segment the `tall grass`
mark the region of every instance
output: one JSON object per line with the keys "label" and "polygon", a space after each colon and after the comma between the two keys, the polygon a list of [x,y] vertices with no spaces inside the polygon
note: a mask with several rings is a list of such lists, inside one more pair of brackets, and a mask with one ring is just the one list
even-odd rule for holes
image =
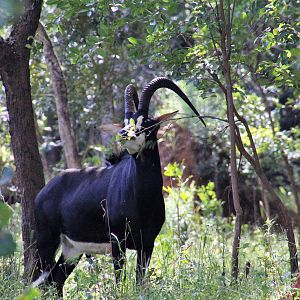
{"label": "tall grass", "polygon": [[[135,285],[135,254],[132,250],[127,252],[126,277],[117,287],[114,281],[114,275],[110,256],[96,256],[88,259],[83,258],[65,284],[64,293],[65,299],[190,299],[277,299],[289,289],[290,284],[289,261],[287,245],[284,235],[274,231],[272,221],[260,228],[250,228],[244,224],[240,252],[240,270],[239,281],[235,284],[231,284],[230,272],[231,260],[231,250],[233,231],[233,221],[221,218],[218,213],[219,205],[212,191],[212,186],[199,189],[184,182],[177,176],[178,186],[167,190],[166,203],[166,222],[160,234],[156,239],[154,251],[147,276],[147,282],[141,287]],[[20,208],[16,206],[11,228],[18,243],[18,250],[12,257],[0,259],[0,299],[16,299],[26,291],[28,284],[22,276],[22,255],[20,241]],[[198,193],[205,193],[210,200],[206,201],[208,206],[201,208],[202,214],[194,213],[194,203]],[[56,299],[55,289],[46,289],[41,291],[37,299]],[[245,274],[246,264],[250,265],[249,275]],[[211,206],[211,201],[215,201],[215,205]]]}

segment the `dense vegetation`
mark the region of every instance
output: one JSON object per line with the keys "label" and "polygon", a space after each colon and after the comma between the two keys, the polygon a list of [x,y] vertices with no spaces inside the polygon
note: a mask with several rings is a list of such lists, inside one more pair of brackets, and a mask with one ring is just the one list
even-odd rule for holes
{"label": "dense vegetation", "polygon": [[[68,282],[65,291],[66,298],[143,299],[277,299],[289,290],[293,281],[290,276],[298,267],[289,266],[292,258],[285,238],[291,239],[290,228],[298,232],[300,208],[299,184],[300,179],[299,34],[299,0],[241,1],[176,1],[162,0],[140,1],[48,0],[43,3],[37,34],[22,40],[25,51],[21,56],[9,51],[6,42],[17,40],[28,24],[19,18],[24,12],[22,0],[0,2],[0,71],[3,87],[0,96],[0,195],[12,207],[0,202],[0,290],[0,299],[13,299],[21,295],[53,299],[53,290],[28,290],[28,276],[23,277],[23,254],[21,236],[21,227],[26,240],[26,219],[30,217],[30,208],[15,202],[25,199],[31,203],[35,194],[43,184],[43,175],[48,180],[65,168],[105,164],[105,156],[110,152],[110,136],[96,129],[100,124],[121,123],[123,118],[123,93],[127,84],[133,83],[140,89],[155,76],[167,76],[177,81],[203,116],[207,124],[206,128],[193,118],[185,106],[174,100],[174,95],[166,92],[156,96],[150,108],[153,114],[180,109],[175,121],[162,129],[160,141],[162,162],[166,167],[172,151],[172,162],[178,162],[165,168],[165,184],[173,177],[174,184],[164,188],[167,208],[167,221],[158,239],[148,275],[150,281],[143,287],[135,288],[133,254],[128,257],[126,280],[118,287],[114,284],[112,268],[108,257],[93,257],[82,261]],[[12,81],[9,77],[10,69],[21,67],[27,60],[30,67],[31,93],[11,93],[10,88],[18,88],[18,77]],[[243,222],[239,250],[239,272],[237,281],[232,280],[232,245],[237,228],[235,216]],[[233,199],[230,181],[233,173],[231,149],[237,149],[236,160],[238,193],[243,214],[237,213],[237,199]],[[36,145],[31,141],[36,134],[42,168],[24,163],[30,150],[23,145]],[[27,125],[31,116],[28,102],[33,105],[32,125],[33,135],[29,136],[25,126],[15,126],[20,118]],[[235,128],[228,123],[230,95],[233,99]],[[23,215],[23,229],[21,219],[21,207],[29,210],[28,215]],[[190,139],[190,154],[181,145],[188,143]],[[25,252],[25,272],[29,258]],[[228,15],[222,17],[222,4]],[[17,106],[27,102],[24,111]],[[30,190],[32,181],[36,190]],[[15,94],[22,95],[15,101]],[[231,139],[235,135],[235,145]]]}
{"label": "dense vegetation", "polygon": [[[167,220],[157,240],[148,276],[150,281],[141,288],[135,286],[135,254],[129,251],[126,268],[127,278],[119,286],[115,286],[113,270],[110,257],[106,256],[99,256],[88,259],[84,258],[68,280],[65,289],[65,295],[67,299],[138,299],[276,299],[290,289],[290,275],[288,271],[288,262],[287,247],[284,237],[272,230],[273,223],[269,221],[263,227],[251,229],[246,224],[243,229],[243,241],[241,249],[241,274],[237,285],[230,285],[231,280],[230,271],[230,252],[232,241],[233,222],[217,216],[221,206],[213,191],[213,186],[209,186],[205,189],[200,189],[183,182],[181,176],[183,170],[175,166],[169,166],[169,170],[174,171],[173,177],[181,182],[177,188],[169,189],[166,197],[167,213]],[[26,280],[22,279],[22,271],[21,243],[15,256],[1,260],[2,269],[0,277],[1,287],[1,299],[13,299],[22,294],[27,287]],[[205,193],[210,201],[202,205],[203,216],[195,215],[193,211],[193,198],[201,193]],[[17,204],[15,208],[15,216],[10,226],[14,232],[14,236],[18,237],[20,226],[18,216],[20,208]],[[55,299],[54,289],[47,290],[42,295],[41,299]],[[37,290],[31,290],[32,295],[41,295]],[[251,267],[248,273],[246,266],[250,263]]]}

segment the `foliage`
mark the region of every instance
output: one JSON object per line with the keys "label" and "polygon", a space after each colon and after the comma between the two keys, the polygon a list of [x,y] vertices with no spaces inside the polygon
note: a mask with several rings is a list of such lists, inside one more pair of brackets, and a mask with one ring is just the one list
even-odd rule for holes
{"label": "foliage", "polygon": [[14,253],[16,246],[16,245],[11,234],[12,233],[7,232],[6,228],[12,215],[12,211],[10,207],[3,201],[3,197],[1,193],[1,186],[8,183],[11,179],[13,175],[12,169],[7,167],[3,169],[3,171],[2,175],[0,179],[0,257],[4,256],[8,256]]}
{"label": "foliage", "polygon": [[2,101],[1,96],[0,94],[0,169],[1,169],[6,165],[11,165],[13,162],[13,158],[10,149],[10,137],[8,131],[8,125],[7,123],[8,119],[8,115],[6,109],[3,105],[4,105],[4,101]]}
{"label": "foliage", "polygon": [[18,300],[31,300],[35,299],[41,295],[41,292],[36,288],[30,288],[26,290],[24,294],[19,297],[18,296]]}
{"label": "foliage", "polygon": [[[289,289],[290,279],[290,274],[285,272],[288,263],[287,246],[283,236],[276,233],[272,222],[267,223],[264,228],[256,228],[252,231],[245,225],[243,229],[244,233],[240,260],[242,266],[250,262],[250,272],[248,276],[241,272],[239,280],[236,286],[230,286],[230,254],[233,224],[224,219],[206,214],[200,217],[190,212],[194,205],[193,197],[197,188],[184,182],[177,182],[177,186],[170,189],[166,200],[166,223],[156,241],[146,284],[140,287],[135,286],[135,252],[128,251],[126,267],[127,278],[117,287],[114,282],[114,277],[111,259],[107,256],[97,256],[83,259],[68,280],[65,286],[64,294],[66,299],[93,299],[101,297],[105,299],[248,299],[277,299]],[[19,253],[8,261],[0,260],[1,267],[0,276],[0,299],[14,299],[23,294],[26,284],[20,277],[20,260],[21,254]],[[56,297],[52,288],[43,290],[38,299],[52,299]],[[173,177],[178,180],[182,171],[182,165],[177,164],[166,168],[171,172],[178,173]],[[202,196],[208,199],[213,198],[211,187],[201,188]],[[21,212],[16,211],[13,220],[18,223],[17,214]],[[21,228],[14,224],[13,228]]]}
{"label": "foliage", "polygon": [[[194,222],[196,217],[197,220],[197,214],[195,217],[194,211],[194,206],[196,205],[195,212],[207,217],[211,217],[215,214],[220,212],[221,204],[220,200],[217,199],[215,191],[214,183],[210,182],[206,185],[202,185],[198,187],[195,186],[195,182],[190,180],[193,178],[191,176],[185,180],[183,180],[183,171],[185,167],[183,162],[179,164],[175,162],[174,164],[168,164],[165,168],[164,175],[170,177],[172,182],[179,187],[179,191],[169,186],[163,188],[166,193],[175,201],[174,203],[177,208],[177,223],[179,223],[179,219],[182,220],[187,220],[187,215],[180,215],[180,208],[185,202],[185,206],[190,205],[188,213],[190,218],[191,218],[190,222]],[[194,199],[194,203],[189,200]]]}
{"label": "foliage", "polygon": [[[41,19],[45,26],[60,60],[67,83],[72,124],[78,146],[85,165],[101,165],[103,149],[111,153],[103,136],[93,132],[94,124],[120,122],[123,115],[123,92],[126,85],[132,81],[140,90],[153,76],[168,75],[179,81],[180,85],[202,114],[226,118],[226,107],[220,87],[216,82],[216,76],[223,84],[215,14],[213,1],[180,1],[158,0],[141,1],[47,0],[44,5]],[[91,298],[101,296],[108,299],[117,297],[125,299],[143,298],[150,299],[216,299],[277,298],[289,284],[289,274],[285,273],[287,266],[287,250],[282,236],[274,231],[272,224],[251,230],[245,226],[240,252],[242,265],[251,260],[251,272],[247,280],[242,273],[238,287],[228,287],[229,254],[231,242],[232,224],[220,218],[220,202],[215,195],[213,182],[197,187],[190,177],[186,182],[182,178],[182,164],[167,165],[165,175],[173,178],[173,186],[164,188],[167,195],[167,223],[158,239],[149,275],[149,284],[137,290],[134,284],[133,254],[129,255],[127,267],[128,278],[119,288],[114,285],[111,265],[107,257],[96,257],[82,262],[70,280],[66,290],[67,298]],[[300,136],[299,127],[293,127],[289,130],[281,130],[283,112],[289,109],[295,114],[299,108],[299,24],[297,8],[299,0],[252,1],[236,1],[234,15],[231,63],[233,67],[234,95],[235,104],[240,114],[246,117],[253,135],[264,170],[286,204],[291,202],[291,191],[282,158],[282,152],[286,154],[293,165],[295,171],[299,171]],[[60,144],[56,117],[56,111],[50,76],[45,64],[41,45],[35,42],[32,49],[31,66],[31,82],[36,116],[41,135],[40,149],[46,153]],[[189,115],[184,106],[174,101],[171,93],[166,93],[161,97],[152,99],[158,104],[156,110],[180,110],[179,118],[187,118],[180,121],[190,128],[199,140],[211,150],[215,168],[227,170],[227,160],[220,167],[221,153],[228,153],[228,141],[225,123],[209,119],[206,132]],[[27,284],[21,279],[21,254],[1,260],[1,298],[13,299],[24,293]],[[13,165],[4,96],[0,94],[0,168]],[[19,1],[2,1],[0,5],[0,35],[4,35],[20,12]],[[15,239],[20,245],[19,232],[13,225],[16,221],[12,219],[0,228],[1,237],[8,242],[7,254],[15,248],[12,237],[5,227],[12,227]],[[250,178],[254,176],[249,164],[241,159],[239,172]],[[0,216],[6,221],[10,215],[10,210],[0,202]],[[65,166],[63,158],[55,166],[52,172],[57,172]],[[51,299],[55,297],[51,289],[40,297]],[[249,146],[246,133],[241,129],[243,142]],[[300,183],[299,172],[295,172],[298,188]],[[36,290],[29,290],[28,295],[34,297]],[[274,136],[269,112],[274,122]],[[198,162],[205,167],[207,161]],[[226,271],[223,277],[223,263]],[[288,96],[281,100],[288,91]]]}
{"label": "foliage", "polygon": [[221,206],[221,202],[217,199],[215,191],[215,187],[213,182],[209,182],[206,187],[205,185],[201,186],[197,189],[197,194],[200,200],[198,203],[200,210],[201,213],[207,216],[212,216],[212,214],[220,213]]}
{"label": "foliage", "polygon": [[16,247],[16,245],[13,239],[11,234],[5,230],[4,229],[7,225],[12,214],[12,213],[9,207],[4,203],[3,203],[1,199],[0,206],[0,256],[5,256],[13,254],[14,251]]}
{"label": "foliage", "polygon": [[[214,5],[209,2],[151,0],[138,2],[124,0],[115,2],[74,0],[70,1],[48,0],[45,5],[42,20],[51,38],[64,70],[69,90],[71,116],[80,154],[89,153],[88,161],[93,161],[92,155],[99,155],[87,141],[95,123],[107,123],[121,120],[122,97],[125,85],[132,81],[138,86],[142,86],[155,75],[169,74],[176,79],[184,79],[183,85],[204,114],[212,114],[225,118],[225,104],[220,96],[220,90],[210,75],[215,74],[222,80],[218,48],[218,44],[214,45],[218,36],[215,24]],[[260,153],[264,156],[275,153],[279,158],[276,143],[272,142],[272,147],[267,147],[270,138],[270,122],[257,85],[261,86],[267,94],[268,107],[272,107],[272,113],[276,126],[276,131],[281,132],[278,123],[280,111],[286,106],[279,103],[280,94],[289,86],[293,85],[295,99],[299,93],[298,89],[299,75],[297,64],[299,57],[297,46],[299,23],[294,15],[297,11],[293,9],[297,1],[291,0],[262,2],[254,1],[239,1],[235,7],[233,29],[233,50],[231,62],[234,68],[235,103],[241,114],[246,115],[252,129],[259,128],[254,137]],[[50,78],[42,57],[41,46],[35,43],[31,65],[32,81],[36,111],[43,138],[43,149],[51,149],[53,143],[57,144],[59,140],[53,94],[49,86]],[[218,128],[225,125],[214,121],[208,122],[210,131],[206,132],[200,131],[198,125],[192,121],[188,124],[196,134],[204,139]],[[282,134],[291,141],[286,151],[296,156],[295,146],[296,140],[288,131]],[[95,143],[106,143],[100,136]],[[174,102],[164,100],[159,106]]]}

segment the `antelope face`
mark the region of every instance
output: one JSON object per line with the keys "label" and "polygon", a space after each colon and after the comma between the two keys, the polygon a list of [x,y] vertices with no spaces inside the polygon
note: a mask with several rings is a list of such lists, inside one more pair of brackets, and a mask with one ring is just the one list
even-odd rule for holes
{"label": "antelope face", "polygon": [[148,140],[155,138],[155,130],[157,133],[156,127],[158,127],[155,121],[144,116],[143,114],[135,113],[129,120],[125,118],[125,125],[120,132],[121,137],[124,142],[123,147],[127,149],[128,153],[132,155],[134,154],[141,153],[146,146]]}
{"label": "antelope face", "polygon": [[156,118],[150,118],[138,112],[132,115],[131,119],[125,119],[125,125],[119,134],[125,141],[123,145],[131,155],[142,152],[146,148],[151,148],[156,143],[157,139],[157,133],[159,129],[161,121],[162,123],[173,117],[178,111],[166,114],[160,116]]}

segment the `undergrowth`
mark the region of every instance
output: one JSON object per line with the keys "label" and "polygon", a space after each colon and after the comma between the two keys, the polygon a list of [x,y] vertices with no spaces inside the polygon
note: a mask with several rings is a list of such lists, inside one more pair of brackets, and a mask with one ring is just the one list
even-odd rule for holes
{"label": "undergrowth", "polygon": [[[233,220],[223,219],[219,215],[220,205],[213,191],[213,184],[199,188],[189,182],[191,180],[182,181],[181,165],[168,166],[167,174],[174,179],[174,187],[165,189],[166,215],[166,222],[155,243],[155,247],[147,276],[147,282],[142,286],[135,286],[135,254],[132,250],[127,252],[126,277],[118,286],[115,284],[112,264],[109,256],[93,256],[89,258],[83,258],[65,284],[64,293],[65,299],[172,299],[278,299],[290,289],[291,282],[289,270],[289,261],[287,243],[284,235],[275,231],[272,222],[268,221],[264,226],[251,228],[247,225],[243,226],[239,260],[240,270],[238,282],[232,283],[230,274],[231,264],[231,252],[233,232]],[[54,288],[45,288],[41,290],[31,290],[22,275],[22,259],[20,229],[20,208],[17,204],[14,208],[14,216],[10,224],[10,229],[17,241],[18,247],[13,256],[0,259],[0,299],[56,299]],[[195,211],[195,202],[201,198],[200,213]]]}

